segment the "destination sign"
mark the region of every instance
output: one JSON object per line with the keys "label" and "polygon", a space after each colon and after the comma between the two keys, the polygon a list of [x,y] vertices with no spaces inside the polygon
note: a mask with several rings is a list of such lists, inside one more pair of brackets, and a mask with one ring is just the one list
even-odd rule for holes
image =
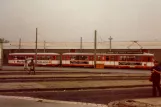
{"label": "destination sign", "polygon": [[143,52],[137,51],[121,51],[117,52],[107,52],[107,54],[143,54]]}

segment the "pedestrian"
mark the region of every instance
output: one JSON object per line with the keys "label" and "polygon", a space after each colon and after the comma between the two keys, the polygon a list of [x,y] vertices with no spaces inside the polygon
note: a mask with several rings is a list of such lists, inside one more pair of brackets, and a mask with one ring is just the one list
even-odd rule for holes
{"label": "pedestrian", "polygon": [[29,74],[33,73],[31,72],[33,71],[35,75],[35,70],[34,59],[31,59],[30,66],[30,70]]}
{"label": "pedestrian", "polygon": [[28,64],[28,62],[27,57],[24,62],[24,69],[25,71],[29,71]]}
{"label": "pedestrian", "polygon": [[154,65],[151,69],[151,77],[152,85],[153,89],[152,87],[152,93],[154,97],[158,95],[157,94],[156,87],[158,91],[159,92],[159,96],[161,96],[161,92],[160,83],[160,72],[161,74],[160,70],[161,72],[161,67],[160,67],[158,62],[156,61],[155,60]]}

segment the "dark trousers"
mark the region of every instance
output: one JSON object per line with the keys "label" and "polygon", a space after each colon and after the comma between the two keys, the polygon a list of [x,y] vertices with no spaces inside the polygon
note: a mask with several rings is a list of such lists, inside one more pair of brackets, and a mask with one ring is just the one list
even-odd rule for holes
{"label": "dark trousers", "polygon": [[[156,96],[157,95],[157,91],[158,89],[159,95],[160,97],[161,95],[161,91],[160,84],[160,80],[156,81],[153,81],[153,96]],[[156,89],[157,87],[157,90]]]}

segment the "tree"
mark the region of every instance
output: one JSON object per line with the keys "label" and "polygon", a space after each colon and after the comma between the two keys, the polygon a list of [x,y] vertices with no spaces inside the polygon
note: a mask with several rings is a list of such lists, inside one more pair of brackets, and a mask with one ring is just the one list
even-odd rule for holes
{"label": "tree", "polygon": [[5,38],[0,38],[0,43],[9,43],[9,41],[4,39]]}

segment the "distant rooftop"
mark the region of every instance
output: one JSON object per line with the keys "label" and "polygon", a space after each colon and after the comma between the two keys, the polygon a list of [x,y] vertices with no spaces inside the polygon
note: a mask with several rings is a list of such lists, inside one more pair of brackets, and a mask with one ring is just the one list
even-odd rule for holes
{"label": "distant rooftop", "polygon": [[[145,49],[161,49],[161,42],[135,42],[137,41],[130,42],[132,41],[126,42],[119,42],[113,41],[112,44],[112,49],[142,49],[140,48]],[[44,42],[38,42],[38,49],[44,49],[44,45],[45,46],[45,49],[80,49],[80,42],[47,42],[44,44]],[[19,43],[17,42],[11,42],[9,43],[5,43],[4,45],[4,49],[19,49]],[[21,49],[35,49],[35,43],[33,42],[22,42],[21,45]],[[97,49],[109,49],[110,46],[109,42],[98,42],[97,45]],[[94,43],[92,42],[83,42],[82,44],[82,48],[85,49],[94,49]]]}

